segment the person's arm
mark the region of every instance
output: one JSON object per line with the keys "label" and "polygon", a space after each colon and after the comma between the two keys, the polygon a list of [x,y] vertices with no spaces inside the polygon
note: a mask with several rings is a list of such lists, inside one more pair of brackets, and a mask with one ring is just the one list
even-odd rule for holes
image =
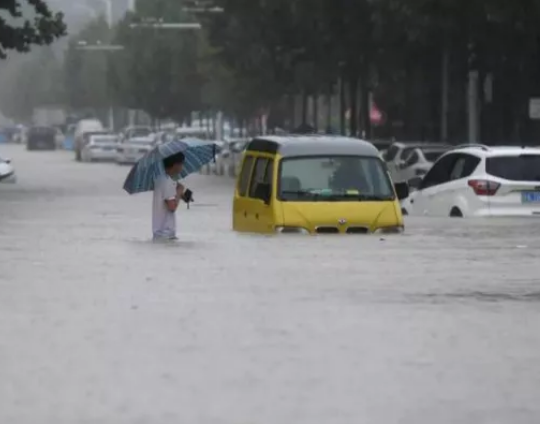
{"label": "person's arm", "polygon": [[173,182],[169,180],[163,180],[163,200],[166,206],[167,210],[171,212],[175,212],[178,207],[181,197],[181,193],[177,186]]}

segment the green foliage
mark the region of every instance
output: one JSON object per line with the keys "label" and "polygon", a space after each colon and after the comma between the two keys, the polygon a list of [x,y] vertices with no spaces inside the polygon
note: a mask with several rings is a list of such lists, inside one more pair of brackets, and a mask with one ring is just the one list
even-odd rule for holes
{"label": "green foliage", "polygon": [[[167,118],[182,120],[192,111],[201,108],[201,93],[205,80],[199,70],[200,63],[199,58],[203,40],[198,32],[140,26],[134,27],[130,24],[138,21],[129,15],[118,26],[115,42],[124,46],[124,50],[114,55],[111,80],[116,99],[122,105],[130,108],[143,110],[153,117],[162,119]],[[138,3],[138,16],[139,20],[167,17],[166,22],[189,22],[190,18],[178,8],[176,2],[164,0],[143,0]]]}
{"label": "green foliage", "polygon": [[[370,132],[369,95],[373,94],[377,102],[387,113],[388,123],[397,122],[401,129],[391,135],[406,138],[437,138],[440,132],[442,55],[445,51],[449,57],[450,110],[449,115],[454,138],[464,137],[466,77],[469,70],[479,69],[481,81],[489,74],[495,78],[494,100],[483,116],[489,121],[501,122],[500,138],[512,132],[512,127],[523,127],[523,113],[504,120],[502,104],[523,112],[528,96],[540,93],[540,79],[536,76],[540,65],[540,55],[537,45],[540,35],[540,0],[518,0],[514,2],[497,0],[217,0],[213,4],[224,9],[224,13],[187,14],[182,7],[188,0],[138,0],[136,17],[129,15],[117,26],[112,42],[125,46],[124,51],[101,55],[101,60],[110,59],[108,78],[103,78],[100,69],[108,67],[94,58],[90,63],[71,48],[66,57],[66,69],[78,70],[66,75],[70,105],[103,104],[103,80],[109,79],[117,105],[147,111],[152,117],[182,119],[194,110],[219,110],[245,121],[262,110],[283,107],[283,97],[331,94],[338,80],[343,81],[346,89],[343,105],[351,111],[350,131],[356,134],[358,127]],[[163,18],[167,22],[202,22],[203,31],[184,31],[172,29],[132,28],[130,24],[150,18]]]}
{"label": "green foliage", "polygon": [[[0,0],[0,11],[3,11],[3,17],[0,17],[0,57],[5,58],[7,50],[15,50],[21,52],[25,52],[29,51],[32,45],[49,45],[56,39],[66,34],[66,27],[63,21],[63,14],[59,13],[53,14],[44,0],[28,0],[24,1],[16,0]],[[22,6],[25,6],[25,13],[23,13]],[[10,18],[6,19],[7,14]]]}
{"label": "green foliage", "polygon": [[116,53],[109,51],[101,51],[85,50],[85,46],[108,45],[111,39],[111,32],[104,18],[103,17],[91,22],[78,34],[70,40],[64,59],[64,80],[67,105],[73,109],[104,108],[110,105],[109,87],[107,81],[109,67],[111,56]]}

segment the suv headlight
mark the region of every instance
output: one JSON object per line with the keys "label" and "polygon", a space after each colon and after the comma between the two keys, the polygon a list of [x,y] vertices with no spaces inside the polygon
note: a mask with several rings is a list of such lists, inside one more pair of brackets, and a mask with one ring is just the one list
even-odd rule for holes
{"label": "suv headlight", "polygon": [[404,232],[404,226],[392,226],[388,227],[385,227],[379,228],[374,231],[375,234],[400,234]]}
{"label": "suv headlight", "polygon": [[276,227],[275,229],[276,233],[287,234],[309,234],[309,232],[307,229],[300,227],[280,226],[282,227]]}

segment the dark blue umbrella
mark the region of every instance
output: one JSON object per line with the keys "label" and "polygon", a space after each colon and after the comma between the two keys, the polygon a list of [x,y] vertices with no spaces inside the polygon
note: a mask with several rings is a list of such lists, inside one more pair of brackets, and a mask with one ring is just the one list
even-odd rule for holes
{"label": "dark blue umbrella", "polygon": [[164,158],[180,153],[185,154],[185,162],[181,173],[177,178],[184,178],[193,173],[197,172],[205,165],[214,160],[219,147],[213,142],[196,139],[177,139],[157,146],[149,152],[135,164],[129,173],[125,181],[123,188],[130,194],[134,194],[154,190],[154,180],[161,175],[165,174],[163,163]]}

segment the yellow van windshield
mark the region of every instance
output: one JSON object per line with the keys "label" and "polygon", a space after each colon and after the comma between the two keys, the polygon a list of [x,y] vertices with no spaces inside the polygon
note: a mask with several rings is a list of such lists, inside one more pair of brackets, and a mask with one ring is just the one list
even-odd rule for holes
{"label": "yellow van windshield", "polygon": [[308,157],[288,158],[281,160],[279,175],[278,196],[281,200],[298,201],[329,200],[335,201],[360,200],[381,201],[394,200],[394,192],[391,182],[384,166],[380,159],[373,157],[347,156],[331,156],[319,157]]}

